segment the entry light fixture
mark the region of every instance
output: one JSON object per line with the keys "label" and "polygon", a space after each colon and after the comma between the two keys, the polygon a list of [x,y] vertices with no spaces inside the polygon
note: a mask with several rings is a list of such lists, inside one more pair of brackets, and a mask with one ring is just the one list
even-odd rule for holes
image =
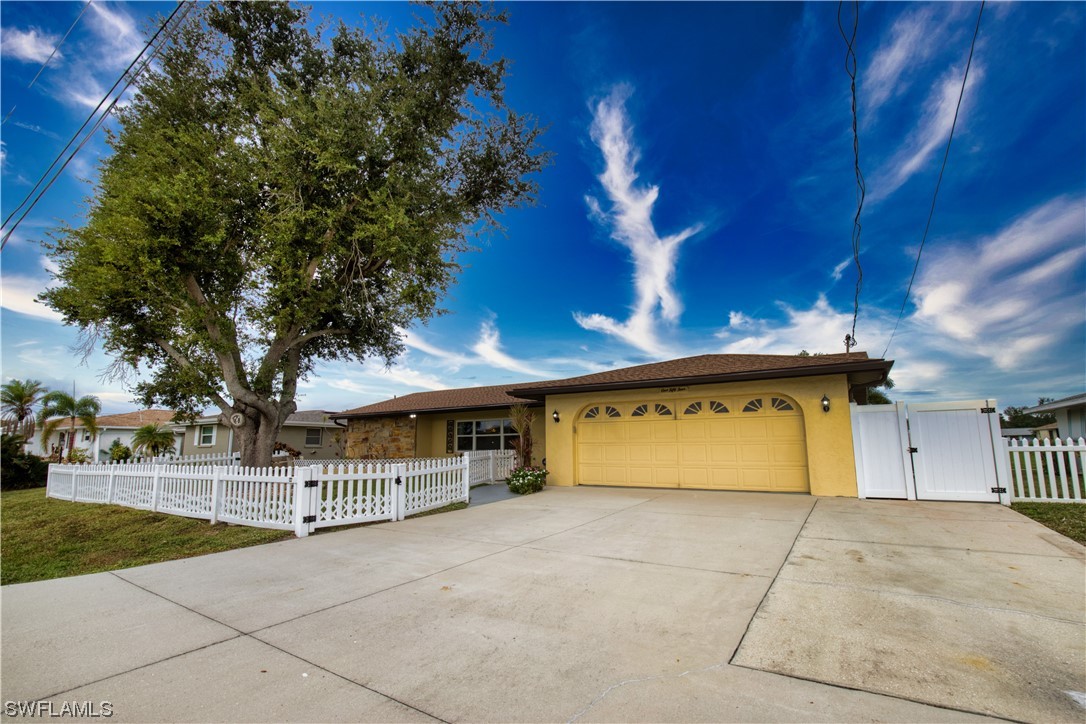
{"label": "entry light fixture", "polygon": [[409,416],[410,419],[415,419],[417,418],[417,414],[413,413],[412,412]]}
{"label": "entry light fixture", "polygon": [[552,414],[552,417],[555,423],[559,423],[560,421],[560,417],[559,413],[556,408]]}
{"label": "entry light fixture", "polygon": [[824,394],[821,400],[822,408],[825,413],[828,413],[830,409],[830,401],[828,397]]}

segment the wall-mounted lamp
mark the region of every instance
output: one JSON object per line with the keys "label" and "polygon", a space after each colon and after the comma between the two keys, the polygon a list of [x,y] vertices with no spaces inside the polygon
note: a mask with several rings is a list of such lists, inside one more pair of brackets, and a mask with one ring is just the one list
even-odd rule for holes
{"label": "wall-mounted lamp", "polygon": [[560,421],[560,417],[559,413],[556,408],[552,414],[552,417],[555,423],[559,423]]}
{"label": "wall-mounted lamp", "polygon": [[830,409],[830,402],[829,398],[825,395],[822,396],[821,402],[824,413],[828,413]]}
{"label": "wall-mounted lamp", "polygon": [[417,414],[413,413],[412,412],[409,416],[410,419],[415,419],[417,418]]}

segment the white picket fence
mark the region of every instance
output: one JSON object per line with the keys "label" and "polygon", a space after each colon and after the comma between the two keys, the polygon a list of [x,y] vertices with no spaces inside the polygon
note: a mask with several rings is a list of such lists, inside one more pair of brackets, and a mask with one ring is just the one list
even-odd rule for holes
{"label": "white picket fence", "polygon": [[1032,501],[1086,503],[1086,438],[1053,441],[1006,439],[1004,446],[1010,458],[1010,469],[1013,500],[1018,501]]}
{"label": "white picket fence", "polygon": [[[407,516],[460,501],[469,502],[472,462],[467,452],[459,457],[378,461],[321,461],[292,467],[243,468],[239,466],[154,464],[49,465],[47,496],[77,502],[106,503],[209,520],[276,529],[294,530],[297,536],[306,536],[316,528],[383,520],[402,520]],[[495,474],[509,471],[504,454],[481,458]],[[493,476],[481,482],[494,482]]]}
{"label": "white picket fence", "polygon": [[485,451],[474,451],[463,453],[468,457],[470,468],[469,478],[472,485],[506,479],[511,471],[516,467],[516,452],[509,450],[489,450]]}

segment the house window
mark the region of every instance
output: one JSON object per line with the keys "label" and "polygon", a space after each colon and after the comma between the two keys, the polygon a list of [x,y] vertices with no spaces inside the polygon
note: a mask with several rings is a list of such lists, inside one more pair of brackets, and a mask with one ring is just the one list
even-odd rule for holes
{"label": "house window", "polygon": [[503,419],[475,420],[462,420],[456,422],[456,448],[458,452],[483,450],[505,450],[512,449],[513,444],[519,437],[512,425],[511,419]]}
{"label": "house window", "polygon": [[198,440],[197,445],[203,447],[213,446],[215,442],[215,425],[204,425],[199,427],[197,437]]}
{"label": "house window", "polygon": [[684,415],[695,415],[701,412],[702,408],[702,403],[699,401],[689,404],[684,411]]}
{"label": "house window", "polygon": [[593,419],[599,416],[599,407],[593,407],[585,412],[584,417],[586,419]]}
{"label": "house window", "polygon": [[657,415],[664,416],[670,416],[673,414],[671,410],[667,405],[661,404],[655,404],[655,410]]}
{"label": "house window", "polygon": [[763,406],[762,399],[756,398],[749,401],[744,407],[742,411],[745,413],[750,412],[757,412],[761,410]]}
{"label": "house window", "polygon": [[323,428],[307,428],[306,431],[305,442],[305,446],[310,447],[318,447],[322,445],[322,438]]}
{"label": "house window", "polygon": [[605,406],[605,413],[608,417],[612,418],[616,418],[621,416],[620,412],[615,408],[611,406]]}
{"label": "house window", "polygon": [[773,409],[780,411],[791,411],[794,409],[790,403],[782,398],[778,398],[774,397],[771,402]]}
{"label": "house window", "polygon": [[713,413],[718,414],[725,414],[729,412],[728,407],[724,403],[717,401],[710,401],[710,408]]}
{"label": "house window", "polygon": [[648,404],[640,404],[631,412],[631,417],[641,417],[646,415],[648,411]]}

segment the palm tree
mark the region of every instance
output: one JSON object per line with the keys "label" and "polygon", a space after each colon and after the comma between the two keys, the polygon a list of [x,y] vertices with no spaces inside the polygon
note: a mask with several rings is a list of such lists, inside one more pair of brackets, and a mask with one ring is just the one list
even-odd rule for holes
{"label": "palm tree", "polygon": [[47,390],[39,380],[23,380],[13,379],[0,387],[0,408],[2,412],[3,428],[6,432],[18,434],[28,439],[32,437],[36,429],[33,409],[40,401]]}
{"label": "palm tree", "polygon": [[161,453],[172,453],[174,449],[174,433],[167,427],[158,423],[152,423],[137,428],[132,435],[133,454],[142,454],[148,452],[153,456],[157,456]]}
{"label": "palm tree", "polygon": [[41,427],[41,447],[45,449],[51,436],[66,419],[69,421],[68,458],[74,446],[75,438],[74,432],[77,419],[92,436],[97,436],[98,430],[95,418],[102,408],[99,399],[89,395],[76,399],[75,396],[56,390],[47,393],[41,399],[42,407],[38,414],[38,423]]}

